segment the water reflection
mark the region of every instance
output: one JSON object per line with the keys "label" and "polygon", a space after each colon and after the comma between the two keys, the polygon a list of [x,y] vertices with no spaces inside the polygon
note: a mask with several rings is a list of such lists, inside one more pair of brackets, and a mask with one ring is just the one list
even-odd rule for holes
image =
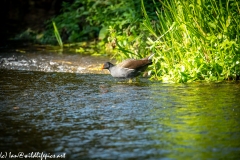
{"label": "water reflection", "polygon": [[[168,86],[167,92],[170,92],[171,96],[167,95],[165,89],[159,89],[159,90],[165,98],[155,99],[157,105],[158,103],[168,104],[163,108],[154,109],[154,113],[158,118],[157,122],[158,126],[151,129],[151,132],[155,133],[153,138],[160,141],[161,140],[172,143],[167,143],[163,146],[161,145],[157,147],[169,148],[170,151],[174,148],[174,152],[171,152],[168,156],[174,159],[184,158],[183,159],[191,158],[196,159],[221,158],[225,159],[238,157],[238,154],[240,150],[239,135],[240,131],[239,104],[239,83],[238,85],[224,83],[220,84],[199,84],[171,86],[170,90]],[[171,90],[176,91],[176,88],[178,91],[173,95]],[[171,106],[169,103],[174,102]],[[158,89],[155,89],[155,93]],[[161,126],[159,130],[159,126]]]}
{"label": "water reflection", "polygon": [[0,131],[0,151],[25,152],[66,153],[68,159],[191,159],[214,159],[227,158],[238,159],[240,150],[240,98],[239,83],[200,84],[163,84],[142,79],[137,83],[118,83],[109,75],[28,71],[0,70]]}

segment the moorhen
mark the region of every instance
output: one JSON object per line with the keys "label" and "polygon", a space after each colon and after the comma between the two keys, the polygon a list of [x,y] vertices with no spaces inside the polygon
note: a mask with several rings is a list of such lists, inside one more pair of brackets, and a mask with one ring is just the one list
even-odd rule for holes
{"label": "moorhen", "polygon": [[100,68],[103,69],[108,69],[111,75],[115,78],[130,78],[130,79],[138,76],[142,73],[141,72],[145,71],[148,66],[148,65],[152,64],[152,58],[154,55],[155,54],[150,55],[150,56],[139,60],[131,59],[124,60],[124,61],[116,65],[111,64],[113,63],[107,62]]}

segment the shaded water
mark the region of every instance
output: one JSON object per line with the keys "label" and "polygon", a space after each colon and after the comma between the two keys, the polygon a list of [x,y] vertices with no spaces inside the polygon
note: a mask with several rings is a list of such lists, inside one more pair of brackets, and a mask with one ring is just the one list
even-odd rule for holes
{"label": "shaded water", "polygon": [[[0,153],[5,154],[23,152],[27,154],[34,152],[41,152],[58,155],[66,153],[65,159],[240,159],[240,83],[204,83],[182,84],[165,84],[157,82],[152,82],[143,78],[139,83],[118,83],[109,75],[93,73],[83,73],[76,71],[70,74],[66,69],[65,73],[57,69],[48,72],[31,68],[26,69],[29,64],[22,68],[12,64],[7,66],[5,61],[5,66],[0,70]],[[63,68],[79,67],[81,64],[75,66],[75,60],[67,60],[72,63],[61,64]],[[51,56],[53,60],[58,56],[62,57],[61,61],[65,61],[69,55]],[[41,63],[50,64],[49,58]],[[23,55],[26,61],[30,60],[29,56]],[[73,55],[76,59],[80,60],[81,56]]]}

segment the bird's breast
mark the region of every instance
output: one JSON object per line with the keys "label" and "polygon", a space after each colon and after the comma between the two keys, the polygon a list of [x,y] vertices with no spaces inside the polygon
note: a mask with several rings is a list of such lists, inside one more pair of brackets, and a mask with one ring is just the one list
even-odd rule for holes
{"label": "bird's breast", "polygon": [[132,74],[136,72],[136,71],[137,70],[133,69],[118,67],[113,67],[109,69],[110,72],[113,77],[122,78],[127,78],[131,77]]}

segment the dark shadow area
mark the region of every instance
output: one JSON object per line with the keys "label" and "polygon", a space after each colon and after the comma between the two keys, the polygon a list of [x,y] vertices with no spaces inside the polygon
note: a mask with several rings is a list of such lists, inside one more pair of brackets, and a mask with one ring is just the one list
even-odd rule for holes
{"label": "dark shadow area", "polygon": [[0,18],[3,23],[1,23],[1,28],[0,32],[1,38],[1,45],[6,45],[8,39],[13,37],[17,34],[26,30],[29,29],[36,31],[41,31],[44,29],[46,21],[60,13],[61,7],[63,1],[67,2],[71,2],[74,0],[41,0],[37,1],[31,0],[3,0],[2,2],[1,0],[0,11]]}

